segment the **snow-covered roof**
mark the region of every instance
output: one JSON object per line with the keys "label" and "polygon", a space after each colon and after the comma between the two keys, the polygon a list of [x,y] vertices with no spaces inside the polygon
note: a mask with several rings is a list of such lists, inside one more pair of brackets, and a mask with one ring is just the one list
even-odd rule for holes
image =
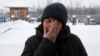
{"label": "snow-covered roof", "polygon": [[28,8],[32,6],[23,1],[15,1],[10,3],[5,7],[24,7]]}

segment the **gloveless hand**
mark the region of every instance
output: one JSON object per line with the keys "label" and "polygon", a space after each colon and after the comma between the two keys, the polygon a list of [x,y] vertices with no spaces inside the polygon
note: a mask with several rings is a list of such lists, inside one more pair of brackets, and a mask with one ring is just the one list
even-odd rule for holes
{"label": "gloveless hand", "polygon": [[58,35],[61,30],[62,26],[62,24],[56,20],[54,22],[53,20],[50,24],[50,26],[51,26],[49,30],[48,31],[46,27],[44,27],[44,33],[43,37],[48,39],[52,41],[53,42],[55,42]]}

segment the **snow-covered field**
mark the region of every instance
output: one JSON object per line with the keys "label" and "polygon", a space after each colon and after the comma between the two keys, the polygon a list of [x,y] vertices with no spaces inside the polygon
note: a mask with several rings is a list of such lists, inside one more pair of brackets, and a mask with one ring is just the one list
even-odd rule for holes
{"label": "snow-covered field", "polygon": [[[23,50],[24,46],[24,44],[27,38],[35,34],[35,27],[39,25],[41,23],[33,23],[31,24],[27,22],[20,20],[16,21],[14,21],[13,23],[13,21],[5,23],[0,24],[0,56],[20,56]],[[83,43],[87,51],[88,55],[89,56],[100,56],[100,37],[99,39],[100,35],[100,31],[99,28],[100,30],[100,25],[86,25],[82,24],[74,25],[74,26],[70,24],[72,23],[68,23],[69,27],[70,25],[71,31],[71,32],[79,36]]]}

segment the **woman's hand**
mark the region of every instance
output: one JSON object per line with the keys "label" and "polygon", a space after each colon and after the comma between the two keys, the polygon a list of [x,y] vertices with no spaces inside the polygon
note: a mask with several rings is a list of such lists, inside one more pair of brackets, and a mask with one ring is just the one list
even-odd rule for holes
{"label": "woman's hand", "polygon": [[[48,27],[45,27],[47,25],[44,25],[44,34],[43,37],[48,39],[52,41],[53,42],[55,42],[58,35],[61,30],[62,26],[61,22],[59,22],[56,20],[50,22]],[[49,25],[50,27],[48,30]]]}

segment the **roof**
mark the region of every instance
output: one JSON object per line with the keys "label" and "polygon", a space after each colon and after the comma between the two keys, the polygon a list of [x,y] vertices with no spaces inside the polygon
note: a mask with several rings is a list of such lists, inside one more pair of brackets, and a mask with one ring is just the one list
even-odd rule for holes
{"label": "roof", "polygon": [[28,4],[23,1],[15,1],[10,3],[5,7],[23,7],[28,8],[32,6]]}

